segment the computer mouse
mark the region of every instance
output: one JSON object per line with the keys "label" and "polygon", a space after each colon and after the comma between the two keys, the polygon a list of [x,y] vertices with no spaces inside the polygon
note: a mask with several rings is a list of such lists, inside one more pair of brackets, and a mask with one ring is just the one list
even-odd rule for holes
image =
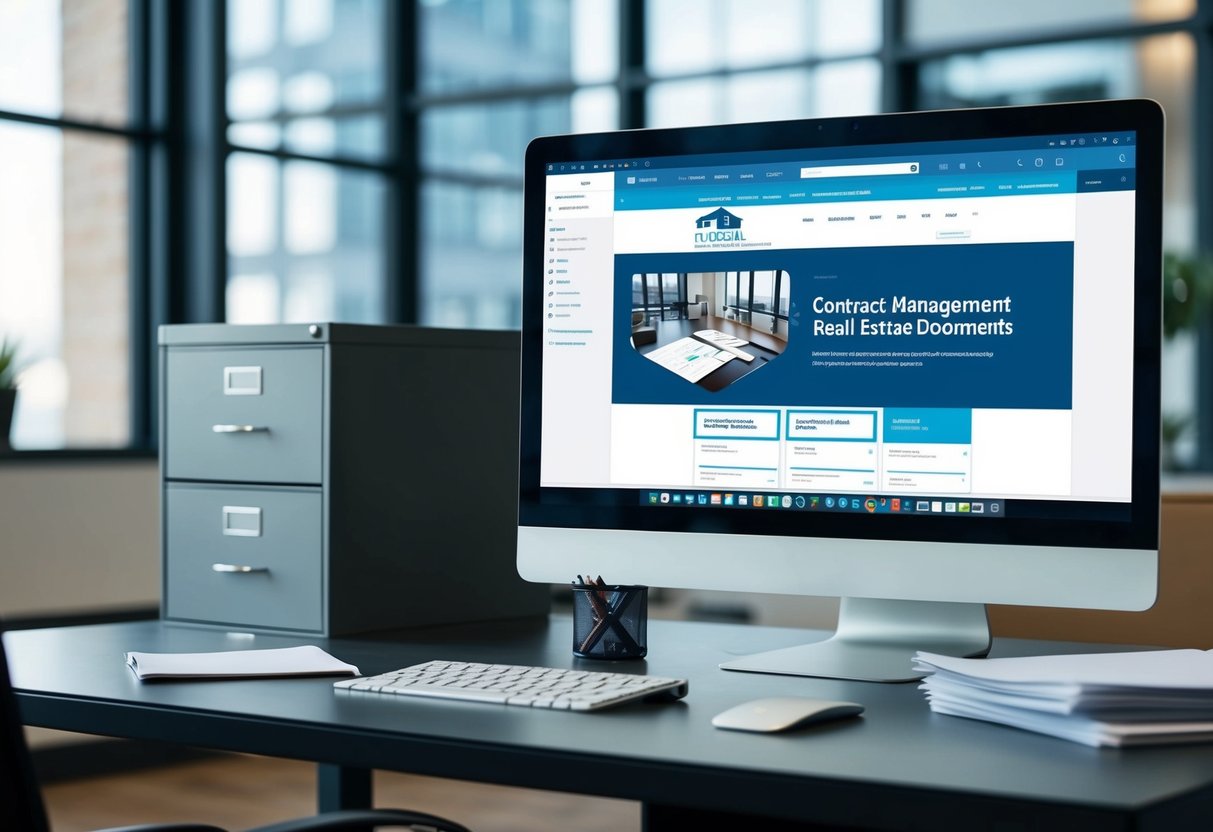
{"label": "computer mouse", "polygon": [[715,727],[728,730],[759,732],[781,732],[805,725],[858,715],[864,711],[864,706],[853,702],[797,697],[772,697],[743,703],[716,715],[711,721]]}

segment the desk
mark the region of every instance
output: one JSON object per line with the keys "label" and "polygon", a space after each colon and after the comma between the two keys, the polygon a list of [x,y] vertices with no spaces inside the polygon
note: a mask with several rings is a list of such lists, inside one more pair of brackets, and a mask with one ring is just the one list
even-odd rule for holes
{"label": "desk", "polygon": [[[23,718],[32,725],[320,762],[324,808],[368,800],[371,768],[638,800],[645,804],[646,829],[686,828],[689,806],[711,813],[735,812],[873,829],[930,828],[934,830],[1015,829],[1209,829],[1213,823],[1213,745],[1168,749],[1098,750],[1005,727],[931,714],[914,685],[887,685],[724,672],[715,667],[723,658],[802,643],[825,633],[731,625],[652,621],[648,662],[614,667],[690,679],[690,695],[680,704],[642,704],[591,714],[335,693],[331,678],[140,684],[122,662],[123,651],[200,651],[317,643],[370,674],[435,658],[559,666],[600,666],[570,656],[571,621],[559,616],[548,621],[436,628],[404,634],[318,640],[259,635],[253,638],[150,621],[7,633],[5,638]],[[861,701],[868,709],[864,717],[779,736],[720,732],[708,724],[712,715],[749,698],[792,694]],[[995,655],[1088,651],[1095,646],[999,640]],[[727,829],[784,829],[752,822]]]}
{"label": "desk", "polygon": [[713,329],[749,342],[748,346],[741,348],[756,358],[751,363],[735,358],[695,383],[701,387],[712,392],[718,392],[744,376],[776,358],[786,349],[786,342],[756,328],[727,319],[709,315],[699,319],[659,320],[650,324],[656,329],[656,341],[636,349],[642,355],[685,337],[691,337],[695,331]]}

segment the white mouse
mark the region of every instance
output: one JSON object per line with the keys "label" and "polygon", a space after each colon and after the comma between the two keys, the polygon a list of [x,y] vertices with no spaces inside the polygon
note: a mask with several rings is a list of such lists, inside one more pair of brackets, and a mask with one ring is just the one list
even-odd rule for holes
{"label": "white mouse", "polygon": [[711,721],[716,728],[731,730],[759,732],[779,732],[809,724],[858,715],[864,711],[864,706],[853,702],[794,697],[775,697],[756,700],[740,704],[717,715]]}

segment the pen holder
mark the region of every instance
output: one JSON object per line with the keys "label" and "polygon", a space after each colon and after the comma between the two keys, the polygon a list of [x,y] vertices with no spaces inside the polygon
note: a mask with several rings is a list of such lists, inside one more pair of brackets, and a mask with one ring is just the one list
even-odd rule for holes
{"label": "pen holder", "polygon": [[583,658],[616,660],[643,658],[647,653],[647,586],[573,586],[574,609],[573,654]]}

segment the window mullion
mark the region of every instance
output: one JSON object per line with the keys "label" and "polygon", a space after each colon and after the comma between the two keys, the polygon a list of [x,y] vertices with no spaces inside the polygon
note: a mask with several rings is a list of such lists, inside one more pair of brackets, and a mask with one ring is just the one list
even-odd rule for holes
{"label": "window mullion", "polygon": [[421,237],[420,186],[420,111],[413,103],[418,91],[418,66],[422,46],[416,2],[390,2],[385,5],[386,23],[385,65],[388,108],[386,114],[386,134],[393,171],[388,178],[384,229],[386,318],[392,322],[417,323],[420,315],[421,288],[419,250]]}

